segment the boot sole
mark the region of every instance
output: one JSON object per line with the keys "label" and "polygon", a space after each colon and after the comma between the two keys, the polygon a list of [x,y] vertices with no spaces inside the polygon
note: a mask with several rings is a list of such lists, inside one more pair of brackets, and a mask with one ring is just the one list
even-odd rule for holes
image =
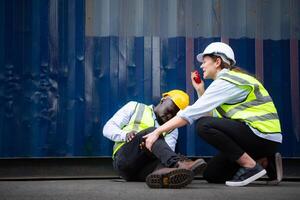
{"label": "boot sole", "polygon": [[193,172],[189,170],[183,169],[176,169],[176,170],[163,174],[151,174],[147,176],[146,181],[147,185],[151,188],[180,188],[184,187],[192,182],[193,178]]}
{"label": "boot sole", "polygon": [[203,160],[198,160],[197,163],[195,163],[191,170],[193,170],[191,171],[195,174],[193,175],[199,175],[203,174],[204,171],[207,165],[207,163]]}
{"label": "boot sole", "polygon": [[270,185],[277,185],[282,181],[283,175],[282,159],[281,155],[278,151],[275,155],[275,162],[276,172],[277,178],[275,180],[267,181],[267,184]]}

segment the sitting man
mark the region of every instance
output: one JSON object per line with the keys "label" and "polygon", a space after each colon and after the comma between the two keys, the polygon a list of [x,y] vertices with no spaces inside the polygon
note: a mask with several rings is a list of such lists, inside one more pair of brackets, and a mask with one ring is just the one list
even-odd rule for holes
{"label": "sitting man", "polygon": [[121,177],[128,181],[146,181],[147,185],[152,188],[180,188],[189,184],[193,179],[194,174],[202,173],[206,165],[204,159],[198,159],[194,161],[187,159],[182,156],[178,155],[174,152],[178,135],[178,129],[173,130],[168,134],[158,139],[154,144],[151,152],[145,148],[143,136],[153,131],[158,126],[163,124],[175,116],[178,111],[185,108],[189,103],[189,96],[184,92],[180,90],[172,90],[164,94],[159,104],[155,106],[151,105],[150,106],[140,103],[132,101],[128,103],[115,113],[113,117],[106,123],[103,129],[103,135],[109,139],[115,142],[113,150],[113,164],[114,168]]}

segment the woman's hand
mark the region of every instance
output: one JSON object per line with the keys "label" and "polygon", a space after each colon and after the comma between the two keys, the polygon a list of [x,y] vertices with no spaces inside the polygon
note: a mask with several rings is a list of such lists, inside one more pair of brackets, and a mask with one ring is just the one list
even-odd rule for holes
{"label": "woman's hand", "polygon": [[202,96],[205,90],[204,87],[204,82],[202,79],[200,83],[195,83],[197,82],[193,79],[197,76],[196,73],[197,72],[191,72],[191,76],[192,84],[195,90],[197,91],[198,97]]}
{"label": "woman's hand", "polygon": [[152,132],[142,137],[145,139],[145,145],[147,149],[151,152],[152,147],[155,141],[159,138],[160,134],[160,133],[155,130],[155,131]]}

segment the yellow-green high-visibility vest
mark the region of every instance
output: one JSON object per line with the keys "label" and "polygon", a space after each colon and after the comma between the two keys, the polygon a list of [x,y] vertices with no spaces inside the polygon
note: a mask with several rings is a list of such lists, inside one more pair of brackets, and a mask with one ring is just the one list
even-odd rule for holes
{"label": "yellow-green high-visibility vest", "polygon": [[221,117],[238,120],[245,122],[262,133],[267,134],[272,134],[281,133],[281,128],[279,118],[275,107],[271,97],[267,91],[260,82],[253,77],[244,73],[232,71],[228,71],[220,76],[221,79],[228,81],[236,85],[241,88],[251,89],[249,95],[242,101],[235,104],[224,104],[216,108],[217,113],[219,117]]}
{"label": "yellow-green high-visibility vest", "polygon": [[[135,111],[131,118],[129,122],[126,126],[122,128],[123,131],[128,132],[132,131],[136,131],[137,133],[145,129],[156,126],[153,118],[153,111],[151,107],[141,103],[137,103],[136,108],[135,106]],[[114,158],[114,156],[119,149],[126,143],[124,142],[115,142],[114,148],[113,149],[113,153],[112,157]]]}

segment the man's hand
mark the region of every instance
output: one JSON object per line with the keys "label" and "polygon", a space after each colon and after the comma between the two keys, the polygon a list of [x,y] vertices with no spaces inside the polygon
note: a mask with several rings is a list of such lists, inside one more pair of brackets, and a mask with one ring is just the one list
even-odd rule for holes
{"label": "man's hand", "polygon": [[136,131],[131,131],[127,133],[125,139],[127,143],[131,141],[136,135]]}

